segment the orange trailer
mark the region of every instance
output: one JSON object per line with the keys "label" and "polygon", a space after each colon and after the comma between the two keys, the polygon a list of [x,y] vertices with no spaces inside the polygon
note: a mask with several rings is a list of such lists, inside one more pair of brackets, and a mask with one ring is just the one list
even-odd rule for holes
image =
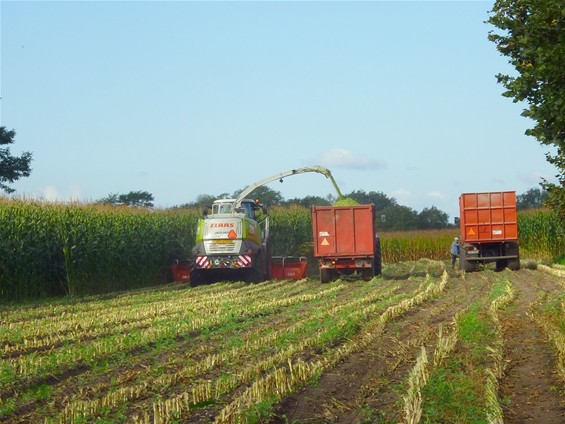
{"label": "orange trailer", "polygon": [[367,280],[381,273],[381,259],[380,244],[375,225],[375,209],[373,204],[367,205],[341,206],[312,206],[311,212],[313,231],[314,255],[318,260],[321,282],[325,283],[337,279],[340,275],[357,276]]}
{"label": "orange trailer", "polygon": [[481,263],[496,262],[497,269],[503,269],[507,267],[513,270],[519,269],[520,265],[519,257],[516,194],[513,190],[497,192],[464,193],[459,197],[460,213],[460,233],[461,237],[460,258],[460,268],[471,272]]}

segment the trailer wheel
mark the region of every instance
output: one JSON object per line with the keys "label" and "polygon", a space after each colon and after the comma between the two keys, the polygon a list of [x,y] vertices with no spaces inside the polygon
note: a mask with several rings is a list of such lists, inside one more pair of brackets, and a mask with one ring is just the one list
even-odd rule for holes
{"label": "trailer wheel", "polygon": [[374,269],[372,268],[370,269],[363,269],[362,272],[362,277],[364,281],[370,281],[375,275]]}
{"label": "trailer wheel", "polygon": [[373,263],[373,268],[374,276],[383,274],[382,273],[382,255],[381,248],[380,239],[377,235],[376,240],[376,246],[374,258]]}
{"label": "trailer wheel", "polygon": [[518,258],[514,259],[512,259],[508,261],[507,265],[510,270],[512,271],[516,271],[520,269],[520,259]]}
{"label": "trailer wheel", "polygon": [[476,271],[477,267],[476,263],[472,261],[468,261],[467,259],[462,256],[460,256],[459,262],[459,266],[461,270],[463,270],[467,272],[472,272]]}
{"label": "trailer wheel", "polygon": [[496,261],[496,266],[495,270],[498,272],[499,272],[503,271],[506,267],[507,265],[507,261],[505,260],[498,260],[500,261]]}
{"label": "trailer wheel", "polygon": [[331,270],[327,269],[320,269],[320,282],[323,284],[328,283],[332,281],[332,274]]}

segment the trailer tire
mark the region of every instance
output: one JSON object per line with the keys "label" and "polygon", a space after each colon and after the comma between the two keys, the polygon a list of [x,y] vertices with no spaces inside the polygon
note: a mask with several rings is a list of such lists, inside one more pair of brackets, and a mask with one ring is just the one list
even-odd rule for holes
{"label": "trailer tire", "polygon": [[459,261],[459,265],[460,269],[465,271],[466,272],[472,272],[476,271],[477,267],[476,263],[472,261],[468,261],[467,259],[462,256],[460,256]]}
{"label": "trailer tire", "polygon": [[320,269],[320,282],[323,284],[328,283],[332,281],[332,271],[328,269]]}
{"label": "trailer tire", "polygon": [[506,267],[507,265],[507,261],[505,260],[499,260],[497,261],[496,262],[496,266],[495,270],[498,272],[499,272],[503,271]]}
{"label": "trailer tire", "polygon": [[376,241],[376,245],[375,254],[373,262],[373,266],[374,276],[381,275],[382,273],[382,255],[381,248],[380,239],[377,234]]}
{"label": "trailer tire", "polygon": [[375,276],[374,269],[372,268],[368,269],[364,269],[361,271],[363,280],[365,281],[369,281]]}
{"label": "trailer tire", "polygon": [[518,258],[514,259],[512,259],[508,261],[507,265],[510,270],[513,271],[518,271],[520,268],[520,259]]}

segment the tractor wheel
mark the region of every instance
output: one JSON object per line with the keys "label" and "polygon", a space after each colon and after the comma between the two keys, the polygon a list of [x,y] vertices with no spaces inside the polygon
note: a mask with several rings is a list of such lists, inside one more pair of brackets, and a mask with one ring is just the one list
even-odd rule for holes
{"label": "tractor wheel", "polygon": [[496,265],[495,270],[496,272],[500,272],[504,270],[505,269],[507,265],[507,261],[505,260],[498,260],[500,261],[496,261]]}
{"label": "tractor wheel", "polygon": [[320,282],[323,284],[328,283],[332,281],[332,274],[331,270],[327,269],[320,269]]}
{"label": "tractor wheel", "polygon": [[370,281],[375,275],[374,269],[372,268],[368,269],[364,269],[361,271],[363,280],[366,281]]}
{"label": "tractor wheel", "polygon": [[374,275],[381,275],[382,273],[382,254],[381,249],[380,240],[377,236],[376,242],[376,246],[375,255],[373,261],[373,267]]}
{"label": "tractor wheel", "polygon": [[518,258],[514,259],[512,259],[508,261],[507,265],[510,270],[512,271],[516,271],[520,269],[520,259]]}
{"label": "tractor wheel", "polygon": [[461,270],[463,270],[467,272],[472,272],[476,271],[477,267],[475,262],[473,261],[469,261],[462,256],[460,256],[459,262],[459,266]]}

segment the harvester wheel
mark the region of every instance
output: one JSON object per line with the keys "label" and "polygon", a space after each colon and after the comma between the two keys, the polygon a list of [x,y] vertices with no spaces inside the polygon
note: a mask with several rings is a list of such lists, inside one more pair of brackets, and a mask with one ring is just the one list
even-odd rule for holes
{"label": "harvester wheel", "polygon": [[190,276],[190,285],[193,287],[203,284],[207,281],[201,270],[192,270]]}
{"label": "harvester wheel", "polygon": [[263,255],[260,253],[258,253],[254,260],[253,267],[247,270],[246,281],[252,283],[257,283],[265,281],[264,265]]}

